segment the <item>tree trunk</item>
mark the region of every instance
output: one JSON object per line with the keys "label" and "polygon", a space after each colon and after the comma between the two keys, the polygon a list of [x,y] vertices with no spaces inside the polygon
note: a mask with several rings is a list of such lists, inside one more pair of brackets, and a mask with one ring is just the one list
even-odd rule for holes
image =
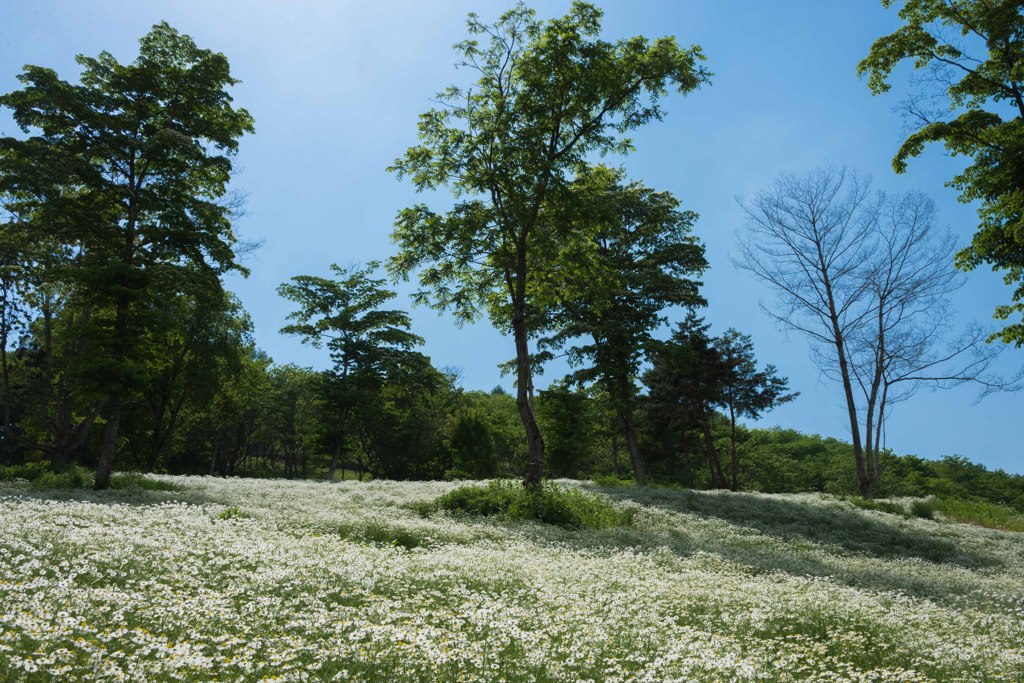
{"label": "tree trunk", "polygon": [[706,451],[711,477],[711,488],[728,488],[728,484],[720,463],[715,445],[708,415],[705,413],[701,418],[701,425],[704,437]]}
{"label": "tree trunk", "polygon": [[2,366],[3,398],[3,431],[2,450],[0,450],[0,463],[13,464],[14,460],[13,454],[14,446],[12,433],[10,375],[7,349],[10,327],[10,322],[8,314],[8,298],[9,288],[5,282],[2,288],[3,292],[2,299],[2,330],[0,330],[0,366]]}
{"label": "tree trunk", "polygon": [[327,478],[328,481],[334,481],[335,474],[337,470],[342,457],[345,439],[345,414],[343,410],[339,414],[338,422],[339,432],[338,439],[329,466]]}
{"label": "tree trunk", "polygon": [[537,422],[532,399],[532,378],[527,335],[522,302],[520,301],[515,304],[516,314],[513,318],[513,328],[516,350],[517,380],[517,394],[516,405],[526,432],[529,456],[526,474],[523,484],[528,487],[536,487],[540,485],[544,467],[544,442]]}
{"label": "tree trunk", "polygon": [[730,417],[730,436],[731,458],[731,491],[738,491],[738,458],[736,444],[736,429],[735,408],[731,400],[729,405]]}
{"label": "tree trunk", "polygon": [[631,407],[627,406],[623,406],[620,415],[628,449],[631,457],[633,471],[636,482],[639,486],[646,486],[648,482],[646,464],[639,451],[636,434],[633,413]]}
{"label": "tree trunk", "polygon": [[684,482],[688,488],[693,489],[695,486],[692,457],[691,452],[690,440],[685,431],[680,438],[681,456],[683,467]]}
{"label": "tree trunk", "polygon": [[110,484],[121,417],[121,397],[117,394],[111,394],[108,405],[108,417],[104,432],[99,460],[96,467],[94,488],[99,491],[109,488]]}

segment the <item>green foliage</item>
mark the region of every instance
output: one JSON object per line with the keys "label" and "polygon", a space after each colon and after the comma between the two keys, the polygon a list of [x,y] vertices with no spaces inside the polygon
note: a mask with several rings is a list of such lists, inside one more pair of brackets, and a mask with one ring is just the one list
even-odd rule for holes
{"label": "green foliage", "polygon": [[681,49],[674,38],[649,39],[638,37],[610,42],[600,38],[602,11],[578,0],[563,17],[542,21],[522,3],[505,12],[491,25],[471,14],[468,21],[470,37],[455,46],[461,65],[472,71],[471,82],[447,88],[436,97],[440,105],[420,116],[418,143],[390,167],[400,177],[409,177],[418,190],[448,189],[457,201],[451,209],[439,214],[422,203],[399,211],[393,236],[400,252],[388,262],[392,273],[405,279],[416,271],[421,287],[413,299],[453,313],[459,321],[471,320],[486,312],[497,329],[513,332],[516,352],[516,381],[521,417],[530,451],[526,480],[538,484],[543,471],[544,443],[527,395],[534,375],[528,341],[555,322],[545,313],[552,302],[532,287],[537,272],[558,272],[558,256],[576,228],[559,217],[559,207],[580,206],[572,182],[593,155],[629,152],[631,144],[624,134],[664,115],[658,100],[672,90],[689,93],[708,80],[699,48]]}
{"label": "green foliage", "polygon": [[293,323],[282,328],[281,333],[297,335],[316,348],[327,347],[335,367],[326,376],[322,388],[326,391],[325,401],[334,411],[332,435],[333,449],[327,476],[332,479],[346,452],[353,430],[348,422],[354,411],[381,417],[382,411],[372,409],[372,403],[380,406],[382,399],[378,391],[387,375],[408,377],[411,366],[428,367],[429,363],[423,355],[412,353],[412,348],[423,343],[423,339],[409,330],[411,323],[407,313],[399,310],[385,310],[380,307],[397,295],[384,286],[384,279],[371,277],[380,264],[371,261],[365,266],[344,268],[332,263],[335,279],[301,275],[277,287],[281,296],[297,304],[299,308],[288,316]]}
{"label": "green foliage", "polygon": [[94,482],[93,473],[88,469],[76,466],[72,466],[61,472],[46,471],[30,482],[31,489],[40,490],[82,489],[91,487]]}
{"label": "green foliage", "polygon": [[228,506],[217,515],[217,518],[221,520],[227,520],[238,519],[244,517],[242,509],[238,506]]}
{"label": "green foliage", "polygon": [[624,172],[601,165],[582,167],[563,197],[549,209],[549,221],[570,227],[559,255],[559,267],[542,270],[534,281],[538,299],[551,302],[549,314],[555,321],[553,333],[537,343],[544,356],[562,349],[571,365],[579,367],[568,379],[583,386],[596,381],[608,394],[618,425],[630,449],[634,476],[640,484],[646,483],[646,466],[637,446],[634,418],[637,391],[635,382],[653,333],[666,322],[664,311],[671,306],[695,307],[706,303],[700,294],[698,278],[707,266],[703,245],[690,233],[697,214],[679,209],[679,202],[668,192],[655,192],[638,182],[624,183]]}
{"label": "green foliage", "polygon": [[114,475],[111,481],[111,488],[117,490],[173,491],[179,491],[183,490],[182,486],[171,482],[146,476],[139,472],[122,472]]}
{"label": "green foliage", "polygon": [[[1005,271],[1004,281],[1015,286],[1010,304],[997,307],[996,317],[1005,320],[1024,312],[1024,119],[1021,74],[1024,67],[1024,18],[1017,2],[980,0],[949,2],[942,0],[907,0],[898,12],[903,26],[874,42],[867,57],[858,66],[858,74],[869,76],[868,85],[876,95],[890,89],[888,78],[897,66],[907,60],[927,75],[917,82],[924,90],[915,93],[905,106],[908,117],[918,127],[903,143],[892,162],[897,173],[905,172],[909,158],[919,156],[929,143],[941,142],[951,155],[969,157],[970,163],[948,183],[959,190],[963,203],[980,202],[979,215],[981,221],[970,245],[959,253],[956,264],[963,269],[973,269],[983,264]],[[1024,321],[1008,324],[996,337],[1020,347],[1024,344]],[[925,103],[936,96],[948,103],[947,111],[931,111]],[[895,4],[894,0],[882,0],[885,7]]]}
{"label": "green foliage", "polygon": [[915,517],[926,519],[933,519],[937,508],[936,500],[930,497],[925,499],[917,499],[912,501],[910,507],[910,514]]}
{"label": "green foliage", "polygon": [[392,479],[441,479],[450,465],[450,453],[444,442],[449,420],[456,400],[452,384],[453,377],[434,368],[427,357],[413,352],[407,352],[390,360],[379,372],[361,404],[356,407],[355,414],[361,454],[366,456],[369,469],[378,477]]}
{"label": "green foliage", "polygon": [[1010,507],[977,500],[953,499],[947,499],[937,498],[935,502],[934,509],[945,517],[955,521],[989,528],[1020,532],[1024,532],[1024,512]]}
{"label": "green foliage", "polygon": [[902,503],[886,500],[874,499],[857,497],[849,497],[847,500],[859,508],[907,517],[909,516],[909,511]]}
{"label": "green foliage", "polygon": [[602,416],[596,412],[594,403],[585,392],[572,389],[562,383],[556,383],[539,393],[537,404],[538,420],[545,434],[547,469],[550,476],[575,478],[581,465],[590,457],[596,444],[598,425]]}
{"label": "green foliage", "polygon": [[613,488],[617,488],[635,486],[636,484],[635,480],[627,478],[622,478],[615,475],[603,475],[600,474],[590,477],[590,480],[600,487]]}
{"label": "green foliage", "polygon": [[[74,465],[68,467],[61,471],[53,471],[46,462],[35,462],[14,466],[0,467],[0,481],[25,482],[34,490],[88,489],[94,486],[94,474],[90,469]],[[113,475],[110,488],[117,490],[180,491],[182,486],[174,483],[146,476],[138,472],[124,472]]]}
{"label": "green foliage", "polygon": [[0,97],[0,106],[7,107],[27,138],[0,137],[0,196],[25,226],[30,240],[49,248],[47,282],[39,283],[40,289],[59,288],[73,295],[87,309],[78,326],[95,351],[74,356],[75,372],[88,390],[104,395],[105,433],[96,472],[96,487],[107,488],[120,435],[123,405],[144,383],[149,347],[146,332],[153,328],[164,307],[151,305],[169,293],[196,287],[215,293],[222,288],[220,276],[229,271],[247,272],[236,261],[231,207],[225,198],[240,137],[254,129],[250,113],[233,107],[227,88],[236,84],[224,55],[198,47],[191,38],[161,22],[140,40],[139,58],[124,66],[106,51],[95,57],[77,56],[82,71],[78,84],[61,80],[54,70],[28,64],[18,78],[23,87]]}
{"label": "green foliage", "polygon": [[453,462],[453,469],[446,473],[446,479],[480,479],[493,477],[497,474],[498,462],[496,455],[495,441],[491,426],[485,415],[478,409],[465,410],[455,417],[449,440]]}
{"label": "green foliage", "polygon": [[443,510],[474,516],[497,517],[510,521],[534,521],[559,526],[570,529],[603,529],[628,525],[632,522],[629,514],[618,509],[602,497],[573,488],[547,483],[535,488],[527,487],[515,482],[498,480],[484,486],[474,485],[460,487],[438,498],[434,505]]}

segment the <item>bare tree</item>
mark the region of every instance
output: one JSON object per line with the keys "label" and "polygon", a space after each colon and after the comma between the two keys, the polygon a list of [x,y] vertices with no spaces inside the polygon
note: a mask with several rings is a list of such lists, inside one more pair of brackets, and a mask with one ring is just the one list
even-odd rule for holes
{"label": "bare tree", "polygon": [[988,372],[1000,349],[984,345],[986,334],[975,327],[950,340],[950,297],[963,283],[952,262],[956,247],[952,235],[936,230],[934,203],[919,193],[888,197],[870,192],[868,181],[849,171],[827,167],[803,176],[783,175],[769,188],[742,205],[748,218],[737,265],[768,283],[777,294],[775,307],[761,307],[785,328],[803,333],[812,343],[813,358],[823,374],[841,383],[851,431],[860,494],[871,497],[879,484],[885,419],[895,403],[908,398],[920,387],[940,388],[968,382],[979,383],[986,392],[1011,386]]}

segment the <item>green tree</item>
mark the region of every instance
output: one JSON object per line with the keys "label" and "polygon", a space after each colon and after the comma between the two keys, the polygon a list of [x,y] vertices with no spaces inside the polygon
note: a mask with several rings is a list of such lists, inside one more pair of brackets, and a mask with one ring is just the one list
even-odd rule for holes
{"label": "green tree", "polygon": [[409,351],[389,356],[373,376],[364,376],[364,381],[368,380],[364,400],[356,406],[357,430],[362,452],[374,477],[401,480],[441,479],[451,467],[451,453],[445,441],[448,433],[448,418],[455,406],[454,376],[438,370],[431,365],[429,358],[420,353]]}
{"label": "green tree", "polygon": [[78,84],[62,80],[52,69],[28,65],[19,76],[23,88],[0,97],[0,105],[8,107],[28,139],[0,138],[0,191],[18,197],[17,213],[32,217],[32,231],[56,244],[80,246],[81,250],[73,268],[63,273],[97,309],[91,331],[104,351],[86,360],[89,374],[106,395],[104,437],[96,472],[96,488],[108,487],[118,441],[123,401],[139,379],[135,359],[146,320],[137,309],[157,272],[169,278],[178,270],[202,269],[217,274],[241,269],[235,261],[229,207],[224,199],[239,138],[254,127],[247,111],[234,108],[226,88],[235,84],[225,56],[202,48],[163,22],[140,40],[140,55],[126,66],[104,51],[97,57],[78,56],[82,71]]}
{"label": "green tree", "polygon": [[[901,62],[908,61],[925,77],[916,79],[914,91],[903,110],[916,129],[903,143],[892,162],[897,173],[905,172],[909,158],[920,155],[928,143],[941,142],[952,155],[970,157],[971,163],[950,181],[964,203],[979,201],[980,224],[970,244],[957,254],[957,266],[968,271],[984,264],[1005,272],[1004,282],[1015,287],[1010,304],[997,307],[996,318],[1006,320],[1024,312],[1024,18],[1017,0],[906,0],[898,12],[903,25],[894,32],[876,40],[865,59],[858,66],[858,74],[868,75],[868,84],[875,95],[890,90],[889,76]],[[1024,345],[1024,322],[1013,322],[995,336],[1018,347]],[[885,7],[896,5],[895,0],[882,0]],[[936,100],[945,100],[946,107],[935,107]]]}
{"label": "green tree", "polygon": [[720,405],[728,410],[730,424],[731,490],[738,490],[739,459],[737,452],[737,416],[755,419],[765,412],[794,399],[798,394],[788,393],[788,379],[778,376],[775,366],[769,364],[764,370],[758,371],[752,338],[731,328],[720,337],[714,339],[713,344],[722,362]]}
{"label": "green tree", "polygon": [[319,374],[311,369],[288,364],[271,366],[269,373],[271,397],[269,413],[266,417],[272,432],[272,437],[281,454],[285,478],[306,477],[310,452],[315,448],[319,414],[318,397]]}
{"label": "green tree", "polygon": [[643,381],[649,390],[649,413],[655,421],[665,424],[673,431],[682,431],[697,427],[703,437],[711,488],[729,488],[729,483],[724,473],[716,446],[713,425],[716,417],[714,407],[721,402],[725,366],[712,338],[708,333],[709,325],[692,311],[680,322],[668,341],[655,341],[650,344],[650,360],[652,367],[643,374]]}
{"label": "green tree", "polygon": [[196,281],[180,292],[164,291],[157,282],[151,287],[154,295],[145,305],[151,308],[141,360],[139,391],[135,402],[140,413],[136,426],[146,432],[134,450],[145,452],[141,465],[145,471],[153,471],[165,465],[165,458],[177,433],[183,413],[191,407],[207,409],[225,377],[240,371],[241,356],[251,344],[252,323],[236,298],[215,285],[204,281],[210,274],[195,272]]}
{"label": "green tree", "polygon": [[693,307],[705,304],[696,278],[707,266],[702,245],[689,233],[697,214],[679,209],[679,202],[668,192],[656,192],[637,182],[623,184],[623,172],[603,166],[584,168],[569,187],[567,202],[558,205],[553,220],[566,226],[571,236],[560,251],[557,270],[546,270],[537,279],[542,299],[553,302],[549,313],[558,321],[556,333],[540,343],[544,348],[566,347],[571,364],[584,366],[572,376],[577,383],[601,382],[612,403],[629,452],[636,483],[644,485],[647,479],[646,466],[639,449],[635,425],[636,381],[651,334],[665,323],[665,309],[671,306]]}
{"label": "green tree", "polygon": [[594,449],[600,416],[595,413],[592,399],[585,392],[557,382],[539,393],[539,419],[547,435],[548,466],[552,474],[557,477],[578,478],[580,466],[591,456]]}
{"label": "green tree", "polygon": [[388,363],[394,363],[424,340],[409,331],[410,319],[406,312],[398,310],[381,310],[381,306],[397,295],[383,286],[384,280],[371,277],[380,264],[371,261],[364,267],[343,268],[337,265],[330,266],[337,279],[303,275],[279,286],[277,293],[300,307],[287,317],[296,322],[282,328],[281,333],[300,335],[303,343],[309,343],[316,348],[327,347],[334,365],[329,386],[333,399],[336,429],[334,450],[328,470],[328,480],[333,479],[350,435],[348,420],[353,410],[368,397],[366,392]]}
{"label": "green tree", "polygon": [[494,435],[488,420],[481,410],[473,408],[463,408],[453,419],[449,441],[453,462],[453,471],[449,473],[457,477],[467,477],[477,479],[490,478],[496,475],[498,466]]}
{"label": "green tree", "polygon": [[0,224],[0,398],[3,404],[0,428],[0,463],[14,463],[20,446],[19,431],[13,418],[14,404],[11,377],[11,365],[8,350],[26,329],[29,321],[28,306],[26,299],[32,266],[31,247],[22,225],[12,215]]}
{"label": "green tree", "polygon": [[451,86],[437,97],[442,105],[420,116],[419,143],[390,167],[401,177],[408,176],[420,191],[447,187],[458,200],[451,210],[438,214],[421,203],[398,214],[394,236],[400,253],[389,262],[393,273],[406,278],[417,268],[422,289],[416,299],[453,312],[459,320],[473,320],[484,307],[497,329],[512,331],[516,352],[517,408],[526,433],[530,456],[524,483],[538,485],[544,469],[544,444],[534,409],[530,341],[543,317],[543,303],[530,300],[530,278],[556,255],[564,230],[545,218],[545,206],[568,185],[586,159],[597,153],[627,153],[631,143],[621,135],[663,115],[658,101],[671,87],[686,94],[708,80],[699,48],[681,49],[672,37],[650,41],[641,36],[612,42],[599,38],[601,11],[591,5],[575,1],[567,15],[547,21],[538,20],[534,12],[521,3],[488,25],[471,13],[468,22],[470,37],[456,46],[461,66],[472,70],[472,83]]}

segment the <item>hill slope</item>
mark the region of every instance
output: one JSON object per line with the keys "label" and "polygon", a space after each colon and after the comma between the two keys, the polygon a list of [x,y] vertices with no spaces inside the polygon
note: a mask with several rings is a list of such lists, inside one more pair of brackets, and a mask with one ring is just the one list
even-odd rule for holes
{"label": "hill slope", "polygon": [[813,495],[767,495],[594,488],[634,512],[632,526],[599,532],[420,513],[416,509],[455,486],[447,483],[317,483],[165,477],[158,480],[171,491],[31,492],[14,484],[0,484],[0,680],[260,681],[265,680],[508,680],[1022,681],[1024,671],[1024,535],[862,510],[842,500]]}

